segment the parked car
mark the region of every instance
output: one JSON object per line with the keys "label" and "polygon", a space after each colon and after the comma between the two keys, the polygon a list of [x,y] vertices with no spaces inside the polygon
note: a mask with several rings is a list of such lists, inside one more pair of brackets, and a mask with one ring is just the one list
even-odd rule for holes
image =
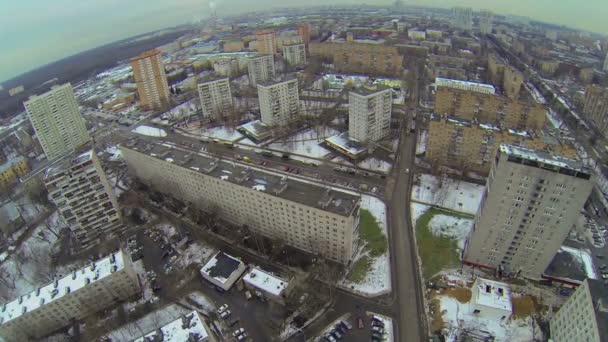
{"label": "parked car", "polygon": [[220,314],[227,310],[229,308],[228,304],[223,304],[217,311],[218,314]]}
{"label": "parked car", "polygon": [[347,321],[343,321],[345,320],[341,321],[340,320],[340,324],[342,324],[346,329],[351,330],[353,328],[351,324]]}
{"label": "parked car", "polygon": [[245,333],[242,334],[237,337],[238,342],[239,341],[243,341],[247,339],[247,334]]}
{"label": "parked car", "polygon": [[233,336],[236,337],[240,335],[245,332],[244,328],[240,328],[238,329],[233,332]]}
{"label": "parked car", "polygon": [[223,311],[220,315],[220,316],[222,319],[226,319],[231,315],[231,311],[230,310],[227,310]]}
{"label": "parked car", "polygon": [[380,326],[373,326],[372,329],[373,332],[377,332],[381,334],[384,333],[384,328]]}

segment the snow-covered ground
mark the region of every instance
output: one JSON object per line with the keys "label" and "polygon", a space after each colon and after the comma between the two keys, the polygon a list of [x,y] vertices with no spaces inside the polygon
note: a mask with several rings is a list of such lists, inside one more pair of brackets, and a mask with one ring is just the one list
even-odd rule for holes
{"label": "snow-covered ground", "polygon": [[201,100],[197,98],[191,100],[181,104],[175,107],[159,116],[160,119],[163,120],[163,118],[174,120],[179,120],[187,117],[195,113],[197,109],[197,102]]}
{"label": "snow-covered ground", "polygon": [[393,165],[391,163],[377,158],[371,157],[370,157],[357,164],[358,167],[375,171],[378,171],[388,173]]}
{"label": "snow-covered ground", "polygon": [[[342,283],[344,287],[361,294],[370,296],[383,294],[391,291],[390,257],[388,249],[387,252],[381,256],[373,259],[370,269],[363,281],[359,283],[352,283],[345,279]],[[387,228],[386,207],[384,203],[379,199],[375,197],[367,195],[362,195],[361,202],[361,208],[369,211],[375,218],[384,235],[388,238]],[[358,257],[365,255],[366,254],[359,254]]]}
{"label": "snow-covered ground", "polygon": [[417,140],[416,151],[416,155],[418,155],[422,154],[426,152],[426,147],[428,139],[428,134],[427,130],[422,130],[418,136]]}
{"label": "snow-covered ground", "polygon": [[124,325],[106,335],[109,338],[114,341],[132,341],[152,331],[169,323],[192,311],[190,310],[174,304],[172,304],[162,309],[152,312],[138,320]]}
{"label": "snow-covered ground", "polygon": [[575,260],[584,267],[585,272],[588,278],[597,279],[597,275],[594,269],[593,264],[592,256],[588,250],[583,250],[570,247],[566,246],[561,246],[561,247],[558,253],[565,252],[571,254]]}
{"label": "snow-covered ground", "polygon": [[349,161],[345,158],[341,156],[337,156],[331,160],[333,162],[342,164],[350,166],[354,166],[354,164],[353,163]]}
{"label": "snow-covered ground", "polygon": [[182,268],[186,267],[191,264],[196,263],[202,263],[207,260],[218,251],[209,246],[205,245],[200,242],[198,242],[190,245],[181,255],[177,262]]}
{"label": "snow-covered ground", "polygon": [[389,342],[394,341],[393,330],[393,325],[392,318],[386,316],[371,312],[368,312],[369,315],[373,315],[375,317],[379,319],[384,323],[385,337],[384,341],[385,341]]}
{"label": "snow-covered ground", "polygon": [[275,142],[269,145],[268,148],[289,152],[303,155],[316,158],[322,158],[331,152],[319,145],[326,138],[339,133],[338,131],[328,127],[322,127],[315,129],[310,129],[303,131],[291,136],[284,140]]}
{"label": "snow-covered ground", "polygon": [[412,226],[415,227],[417,221],[430,207],[429,205],[421,204],[422,203],[411,202],[411,211],[410,209]]}
{"label": "snow-covered ground", "polygon": [[166,137],[167,135],[166,131],[160,128],[142,125],[132,130],[134,132],[143,135],[155,137]]}
{"label": "snow-covered ground", "polygon": [[220,140],[233,142],[243,138],[243,135],[235,129],[227,127],[221,126],[210,128],[204,128],[199,131],[201,135]]}
{"label": "snow-covered ground", "polygon": [[109,160],[114,161],[122,159],[122,153],[120,149],[115,145],[113,145],[103,150],[111,155],[109,159]]}
{"label": "snow-covered ground", "polygon": [[484,190],[484,186],[466,182],[443,177],[439,177],[427,174],[422,174],[416,176],[419,181],[413,186],[412,193],[412,200],[426,204],[434,205],[445,208],[474,215],[479,207]]}
{"label": "snow-covered ground", "polygon": [[501,321],[485,317],[482,314],[478,315],[472,314],[471,303],[461,303],[456,299],[446,295],[441,295],[436,297],[440,302],[440,309],[442,313],[443,319],[447,326],[448,334],[446,341],[457,341],[460,330],[477,331],[493,335],[496,342],[505,341],[534,341],[534,331],[539,330],[538,327],[534,328],[532,318],[514,320],[508,319]]}
{"label": "snow-covered ground", "polygon": [[210,314],[211,312],[215,311],[216,306],[211,299],[207,298],[205,295],[200,292],[196,291],[197,292],[193,292],[186,296],[187,299],[198,307],[198,309],[202,309],[206,314]]}
{"label": "snow-covered ground", "polygon": [[565,130],[566,126],[557,113],[550,109],[546,114],[547,118],[550,122],[555,128],[563,127]]}
{"label": "snow-covered ground", "polygon": [[433,215],[429,223],[428,227],[433,234],[437,236],[445,236],[451,238],[456,239],[459,249],[462,250],[467,237],[473,225],[473,219],[466,219],[444,214]]}

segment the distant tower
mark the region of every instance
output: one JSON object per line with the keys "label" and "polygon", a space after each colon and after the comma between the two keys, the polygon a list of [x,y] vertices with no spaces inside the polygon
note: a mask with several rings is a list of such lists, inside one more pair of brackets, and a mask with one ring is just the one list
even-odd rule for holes
{"label": "distant tower", "polygon": [[493,13],[489,11],[481,11],[479,17],[479,29],[481,34],[490,34],[492,33],[493,25]]}
{"label": "distant tower", "polygon": [[466,31],[472,31],[472,9],[469,7],[453,7],[452,10],[452,22],[453,26],[461,30]]}

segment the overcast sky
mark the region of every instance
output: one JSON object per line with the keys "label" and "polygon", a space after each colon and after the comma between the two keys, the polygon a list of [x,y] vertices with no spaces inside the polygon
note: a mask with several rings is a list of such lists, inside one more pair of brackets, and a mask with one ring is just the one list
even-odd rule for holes
{"label": "overcast sky", "polygon": [[[135,35],[196,20],[209,14],[209,0],[4,0],[0,0],[0,82],[45,64],[91,48]],[[518,14],[549,22],[562,24],[601,33],[608,33],[608,0],[585,0],[582,6],[582,1],[560,0],[404,0],[404,3],[440,7],[451,7],[457,5],[469,6],[475,9],[487,9],[503,14]],[[307,5],[327,4],[327,0],[214,0],[219,15],[266,8],[270,6]],[[373,4],[391,4],[393,0],[331,0],[332,4],[364,3]]]}

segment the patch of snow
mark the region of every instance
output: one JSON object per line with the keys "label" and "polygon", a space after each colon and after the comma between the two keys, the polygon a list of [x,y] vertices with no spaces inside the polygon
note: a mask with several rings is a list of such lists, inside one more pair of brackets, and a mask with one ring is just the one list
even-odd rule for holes
{"label": "patch of snow", "polygon": [[428,138],[427,130],[422,130],[418,136],[417,140],[416,151],[416,155],[418,155],[422,154],[426,152],[426,149]]}
{"label": "patch of snow", "polygon": [[148,126],[142,125],[144,126],[139,126],[131,131],[142,135],[143,135],[155,137],[166,137],[167,135],[166,131],[164,129]]}
{"label": "patch of snow", "polygon": [[387,173],[391,170],[392,164],[383,160],[377,158],[371,157],[370,157],[357,164],[358,167],[375,171],[379,171],[382,172]]}
{"label": "patch of snow", "polygon": [[195,304],[198,308],[203,310],[206,314],[210,314],[210,313],[215,311],[216,306],[211,299],[207,298],[205,295],[200,292],[196,291],[198,292],[193,292],[186,296],[189,300]]}
{"label": "patch of snow", "polygon": [[222,126],[217,126],[219,127],[205,128],[201,130],[201,135],[225,141],[234,142],[238,140],[243,138],[243,135],[239,132],[236,129]]}
{"label": "patch of snow", "polygon": [[410,209],[412,226],[415,226],[417,221],[430,207],[429,205],[421,204],[422,203],[411,202],[411,211]]}
{"label": "patch of snow", "polygon": [[588,278],[597,279],[597,275],[595,272],[593,265],[593,260],[591,255],[588,250],[583,250],[570,247],[566,246],[561,246],[559,252],[565,252],[571,254],[579,263],[583,265],[586,274]]}
{"label": "patch of snow", "polygon": [[418,180],[417,184],[412,187],[412,200],[422,203],[436,206],[468,214],[474,215],[478,210],[485,187],[480,185],[452,179],[445,177],[439,177],[427,174],[416,175]]}
{"label": "patch of snow", "polygon": [[205,245],[201,242],[197,242],[192,244],[182,253],[177,262],[182,268],[184,268],[191,264],[202,264],[204,260],[210,259],[212,255],[216,254],[218,251],[209,246]]}
{"label": "patch of snow", "polygon": [[355,165],[344,157],[342,156],[337,156],[330,161],[337,163],[338,163],[349,166],[355,166]]}
{"label": "patch of snow", "polygon": [[120,149],[119,149],[117,145],[111,145],[104,150],[105,152],[111,155],[109,159],[109,160],[114,161],[122,159],[122,153]]}
{"label": "patch of snow", "polygon": [[437,236],[445,236],[451,238],[456,239],[459,249],[462,250],[467,237],[473,225],[473,219],[466,219],[443,214],[433,216],[428,225],[431,232]]}
{"label": "patch of snow", "polygon": [[328,127],[322,127],[318,129],[309,129],[298,133],[288,138],[284,141],[276,141],[269,145],[268,148],[302,155],[321,159],[331,152],[319,145],[326,138],[338,133],[338,131]]}

